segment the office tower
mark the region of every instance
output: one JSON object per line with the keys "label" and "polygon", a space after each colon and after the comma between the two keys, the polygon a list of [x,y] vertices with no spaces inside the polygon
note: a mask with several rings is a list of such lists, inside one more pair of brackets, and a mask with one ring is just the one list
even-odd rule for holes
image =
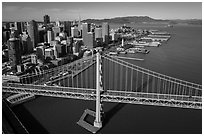
{"label": "office tower", "polygon": [[44,24],[46,25],[50,23],[50,17],[47,15],[45,15],[44,18]]}
{"label": "office tower", "polygon": [[54,38],[58,36],[60,35],[58,34],[62,31],[60,31],[60,27],[56,26],[57,27],[52,27],[52,31],[54,32]]}
{"label": "office tower", "polygon": [[64,21],[64,32],[67,33],[68,38],[70,35],[71,37],[71,22],[69,21]]}
{"label": "office tower", "polygon": [[22,50],[23,54],[27,54],[32,53],[34,48],[32,43],[31,40],[30,36],[26,34],[24,34],[24,36],[23,34],[21,38],[22,40],[21,39],[22,45]]}
{"label": "office tower", "polygon": [[103,42],[106,44],[110,43],[109,42],[109,24],[106,22],[102,24],[102,32]]}
{"label": "office tower", "polygon": [[38,43],[39,38],[38,35],[39,37],[38,32],[38,26],[36,21],[32,20],[33,21],[30,21],[28,28],[28,35],[30,36],[32,44],[33,44],[33,47],[36,47]]}
{"label": "office tower", "polygon": [[45,51],[44,46],[39,46],[37,47],[36,48],[36,54],[38,59],[44,60]]}
{"label": "office tower", "polygon": [[19,64],[21,64],[21,53],[20,42],[19,38],[10,38],[8,41],[8,48],[9,60],[11,64],[12,67],[15,67]]}
{"label": "office tower", "polygon": [[53,47],[54,51],[54,56],[57,58],[64,57],[66,54],[66,45],[57,44]]}
{"label": "office tower", "polygon": [[76,27],[71,27],[71,36],[74,37],[78,37],[79,35],[78,28]]}
{"label": "office tower", "polygon": [[88,32],[87,35],[85,42],[86,41],[85,45],[86,45],[88,49],[91,49],[95,47],[95,34],[92,32]]}
{"label": "office tower", "polygon": [[91,24],[86,23],[82,23],[82,38],[86,36],[88,31],[89,33],[91,30]]}
{"label": "office tower", "polygon": [[75,41],[73,44],[73,53],[80,53],[81,51],[82,41]]}
{"label": "office tower", "polygon": [[68,37],[67,39],[67,43],[66,50],[67,54],[73,54],[73,49],[72,51],[73,43],[73,37]]}
{"label": "office tower", "polygon": [[41,43],[47,42],[47,34],[46,30],[42,29],[43,30],[39,30],[39,38],[38,42]]}
{"label": "office tower", "polygon": [[47,35],[48,43],[49,43],[54,40],[54,32],[49,30],[47,31]]}
{"label": "office tower", "polygon": [[90,24],[86,23],[82,23],[82,35],[83,41],[85,46],[89,46],[86,44],[88,43],[87,38],[87,34],[88,36],[87,32],[90,32],[91,26]]}
{"label": "office tower", "polygon": [[102,38],[102,28],[95,28],[95,40],[98,38]]}
{"label": "office tower", "polygon": [[14,25],[15,30],[16,30],[18,35],[21,34],[22,34],[22,22],[15,22]]}
{"label": "office tower", "polygon": [[10,35],[10,31],[2,31],[2,41],[3,43],[2,44],[6,43],[9,39]]}

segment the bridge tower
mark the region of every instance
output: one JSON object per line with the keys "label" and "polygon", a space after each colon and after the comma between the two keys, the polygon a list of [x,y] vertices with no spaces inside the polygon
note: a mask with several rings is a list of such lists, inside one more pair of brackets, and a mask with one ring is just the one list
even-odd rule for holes
{"label": "bridge tower", "polygon": [[100,97],[101,91],[103,91],[102,82],[102,63],[101,56],[99,52],[97,52],[96,57],[96,108],[94,126],[100,128],[102,127],[101,115],[102,107],[101,107],[102,105]]}

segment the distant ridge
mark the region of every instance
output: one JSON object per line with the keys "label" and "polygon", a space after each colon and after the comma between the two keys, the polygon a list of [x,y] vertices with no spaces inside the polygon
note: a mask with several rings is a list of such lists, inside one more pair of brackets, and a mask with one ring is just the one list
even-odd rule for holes
{"label": "distant ridge", "polygon": [[114,23],[122,24],[129,23],[137,23],[148,22],[146,23],[151,22],[162,22],[172,24],[184,23],[196,25],[202,25],[202,20],[198,19],[194,19],[180,20],[177,19],[173,20],[166,20],[158,19],[154,19],[148,16],[128,16],[126,17],[118,17],[107,19],[87,19],[82,21],[82,22],[93,23],[99,24],[103,22]]}

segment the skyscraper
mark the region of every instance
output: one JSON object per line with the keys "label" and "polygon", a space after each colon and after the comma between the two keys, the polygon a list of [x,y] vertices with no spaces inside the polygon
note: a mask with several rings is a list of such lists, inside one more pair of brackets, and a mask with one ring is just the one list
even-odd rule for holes
{"label": "skyscraper", "polygon": [[106,44],[108,44],[109,40],[109,24],[106,22],[102,24],[102,32],[103,42]]}
{"label": "skyscraper", "polygon": [[38,32],[38,26],[36,21],[32,20],[33,21],[30,21],[28,28],[28,33],[31,39],[31,41],[33,45],[33,47],[36,47],[38,43],[38,38],[39,40],[38,35],[39,37]]}
{"label": "skyscraper", "polygon": [[18,36],[20,34],[22,34],[22,22],[15,22],[14,27],[15,27],[15,31],[16,29],[17,31]]}
{"label": "skyscraper", "polygon": [[69,21],[64,21],[64,32],[67,33],[68,38],[70,35],[71,37],[71,22]]}
{"label": "skyscraper", "polygon": [[44,24],[46,25],[50,23],[50,17],[47,15],[45,15],[44,18]]}
{"label": "skyscraper", "polygon": [[49,30],[47,32],[47,37],[48,41],[46,42],[51,43],[52,40],[53,42],[54,38],[54,32]]}
{"label": "skyscraper", "polygon": [[85,43],[84,44],[88,47],[86,48],[91,49],[95,47],[95,34],[92,32],[88,32],[87,35],[86,39],[87,37],[87,39]]}
{"label": "skyscraper", "polygon": [[100,38],[102,38],[102,28],[95,28],[95,39]]}
{"label": "skyscraper", "polygon": [[15,67],[19,64],[21,64],[21,53],[20,42],[19,38],[10,38],[8,41],[8,48],[9,60],[11,64],[12,67]]}
{"label": "skyscraper", "polygon": [[84,45],[88,46],[87,43],[88,42],[87,39],[87,32],[90,32],[91,28],[91,25],[87,23],[82,23],[82,36],[84,44]]}
{"label": "skyscraper", "polygon": [[79,36],[79,32],[77,27],[71,27],[71,36],[74,37],[78,37]]}

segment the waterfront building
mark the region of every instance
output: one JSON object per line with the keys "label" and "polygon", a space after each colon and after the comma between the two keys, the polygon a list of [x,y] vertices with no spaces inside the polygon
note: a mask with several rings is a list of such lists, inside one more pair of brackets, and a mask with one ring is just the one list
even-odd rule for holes
{"label": "waterfront building", "polygon": [[32,44],[33,44],[33,47],[36,47],[37,46],[39,37],[37,36],[39,36],[38,33],[38,26],[36,21],[32,20],[33,21],[30,21],[28,28],[28,35],[30,36]]}
{"label": "waterfront building", "polygon": [[74,37],[78,37],[79,35],[78,28],[76,27],[71,27],[71,36]]}
{"label": "waterfront building", "polygon": [[19,38],[10,38],[8,41],[8,50],[9,60],[12,67],[15,67],[19,64],[21,64],[21,53],[20,42]]}
{"label": "waterfront building", "polygon": [[109,42],[109,24],[106,22],[102,24],[102,32],[103,42],[106,44],[110,43]]}
{"label": "waterfront building", "polygon": [[71,37],[71,22],[69,21],[64,21],[64,32],[67,33],[68,38],[70,35]]}
{"label": "waterfront building", "polygon": [[45,15],[44,18],[44,24],[46,25],[50,23],[50,17],[47,15]]}

